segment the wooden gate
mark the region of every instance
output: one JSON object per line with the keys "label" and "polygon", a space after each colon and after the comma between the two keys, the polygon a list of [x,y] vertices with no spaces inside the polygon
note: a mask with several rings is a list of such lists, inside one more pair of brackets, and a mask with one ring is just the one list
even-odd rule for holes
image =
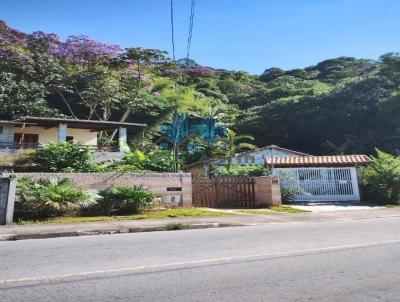
{"label": "wooden gate", "polygon": [[248,208],[254,207],[255,202],[254,183],[254,179],[250,177],[233,176],[219,177],[210,177],[194,176],[192,179],[193,205],[199,207],[212,207],[235,208],[239,207]]}

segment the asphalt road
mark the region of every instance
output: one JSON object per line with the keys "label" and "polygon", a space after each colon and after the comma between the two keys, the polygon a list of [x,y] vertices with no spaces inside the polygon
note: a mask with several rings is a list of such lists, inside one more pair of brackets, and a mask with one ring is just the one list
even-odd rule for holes
{"label": "asphalt road", "polygon": [[381,218],[346,221],[306,223],[272,224],[260,226],[179,231],[62,238],[8,242],[0,242],[0,301],[189,301],[364,301],[400,301],[400,218]]}

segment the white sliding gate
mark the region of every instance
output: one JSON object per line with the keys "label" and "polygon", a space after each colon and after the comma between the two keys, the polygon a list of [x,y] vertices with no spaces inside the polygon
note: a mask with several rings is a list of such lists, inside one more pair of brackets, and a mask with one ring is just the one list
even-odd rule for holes
{"label": "white sliding gate", "polygon": [[293,190],[295,192],[294,201],[359,201],[360,197],[358,185],[356,168],[354,167],[331,168],[323,167],[316,167],[314,168],[276,168],[275,172],[280,178],[282,187]]}

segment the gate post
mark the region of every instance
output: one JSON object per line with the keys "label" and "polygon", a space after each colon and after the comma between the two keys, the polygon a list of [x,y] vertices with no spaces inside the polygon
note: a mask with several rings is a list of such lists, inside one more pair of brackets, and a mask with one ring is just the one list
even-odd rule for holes
{"label": "gate post", "polygon": [[280,182],[279,177],[275,176],[266,176],[262,177],[255,177],[254,179],[255,203],[255,207],[266,206],[280,205],[282,203],[281,201]]}
{"label": "gate post", "polygon": [[351,181],[353,189],[353,193],[355,197],[356,201],[360,201],[359,180],[358,182],[358,180],[357,171],[355,167],[351,167],[350,169]]}
{"label": "gate post", "polygon": [[8,224],[12,224],[13,220],[14,209],[16,190],[16,178],[11,177],[5,178],[0,176],[0,225]]}

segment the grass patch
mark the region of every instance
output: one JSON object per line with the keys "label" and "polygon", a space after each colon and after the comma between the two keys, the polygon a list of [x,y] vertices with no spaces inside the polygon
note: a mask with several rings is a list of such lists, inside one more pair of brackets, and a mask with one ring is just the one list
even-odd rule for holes
{"label": "grass patch", "polygon": [[151,211],[147,211],[141,214],[136,215],[118,216],[87,216],[65,217],[58,217],[52,218],[45,220],[29,220],[17,222],[15,223],[24,225],[29,224],[41,224],[64,223],[94,222],[121,221],[131,220],[152,219],[177,218],[182,217],[215,217],[232,215],[232,214],[220,211],[212,211],[203,209],[193,208],[179,208],[175,209],[159,210]]}
{"label": "grass patch", "polygon": [[183,230],[187,228],[187,225],[182,223],[171,223],[167,225],[167,230],[170,231],[179,230]]}
{"label": "grass patch", "polygon": [[279,205],[281,206],[272,206],[270,209],[275,212],[292,213],[300,213],[311,212],[309,211],[303,210],[291,207],[292,206],[283,205]]}
{"label": "grass patch", "polygon": [[145,219],[158,219],[168,218],[191,217],[213,217],[228,216],[232,214],[226,212],[201,209],[197,208],[178,208],[176,209],[171,209],[160,211],[151,211],[147,212],[139,216],[145,216],[144,220]]}
{"label": "grass patch", "polygon": [[297,209],[289,206],[283,205],[279,205],[281,206],[273,206],[269,207],[266,209],[253,209],[239,210],[239,212],[244,213],[250,214],[254,214],[267,215],[277,213],[277,212],[282,213],[299,213],[310,212],[305,210]]}
{"label": "grass patch", "polygon": [[237,212],[248,214],[257,214],[264,215],[273,214],[274,212],[270,210],[266,209],[248,209],[244,210],[240,210]]}

